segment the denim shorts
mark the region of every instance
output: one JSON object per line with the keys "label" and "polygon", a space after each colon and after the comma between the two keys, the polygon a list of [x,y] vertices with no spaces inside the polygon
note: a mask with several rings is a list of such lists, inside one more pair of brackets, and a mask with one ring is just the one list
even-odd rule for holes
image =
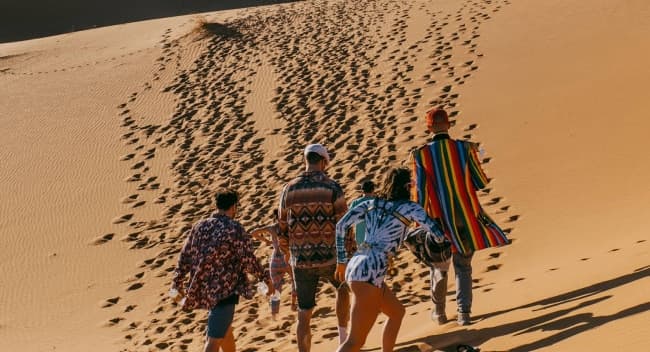
{"label": "denim shorts", "polygon": [[236,294],[218,302],[209,312],[207,324],[207,331],[206,333],[208,337],[218,339],[224,338],[228,329],[231,325],[234,317],[235,307],[238,302],[238,297]]}

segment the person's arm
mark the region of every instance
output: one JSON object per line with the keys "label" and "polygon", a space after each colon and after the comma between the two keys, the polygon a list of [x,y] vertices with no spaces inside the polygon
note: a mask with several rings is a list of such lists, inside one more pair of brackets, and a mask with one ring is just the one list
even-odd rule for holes
{"label": "person's arm", "polygon": [[[334,195],[333,207],[335,218],[337,222],[345,215],[348,210],[347,203],[345,198],[344,193],[341,187],[337,185]],[[346,230],[344,238],[344,245],[345,249],[349,252],[354,252],[356,249],[356,241],[354,231],[352,227],[351,227]]]}
{"label": "person's arm", "polygon": [[424,195],[419,192],[422,190],[422,186],[426,181],[426,176],[423,169],[421,161],[419,160],[420,156],[419,155],[420,151],[417,149],[412,151],[409,157],[409,161],[411,165],[411,182],[414,182],[411,186],[411,200],[419,204],[424,207],[425,199]]}
{"label": "person's arm", "polygon": [[287,201],[288,185],[284,187],[284,188],[280,196],[279,205],[277,212],[278,220],[277,222],[278,226],[278,235],[280,238],[284,238],[288,239],[288,211],[286,201]]}
{"label": "person's arm", "polygon": [[230,245],[233,253],[241,252],[241,258],[242,270],[244,274],[249,274],[255,277],[260,281],[264,281],[267,285],[269,289],[268,295],[272,295],[274,292],[274,288],[270,278],[269,272],[263,267],[255,256],[253,249],[253,244],[250,236],[247,236],[244,230],[240,228],[241,234],[234,236],[228,236],[231,242]]}
{"label": "person's arm", "polygon": [[364,201],[346,212],[342,218],[337,222],[336,229],[336,239],[337,261],[337,265],[335,271],[335,278],[341,282],[345,281],[345,273],[348,260],[348,254],[346,248],[346,237],[352,226],[357,223],[363,220],[367,211],[368,206],[372,201]]}
{"label": "person's arm", "polygon": [[348,232],[353,225],[363,220],[367,211],[368,205],[371,201],[364,201],[355,207],[347,211],[341,219],[336,223],[336,239],[337,259],[337,263],[346,264],[348,260],[348,254],[346,250],[346,236],[348,236]]}
{"label": "person's arm", "polygon": [[441,227],[439,222],[435,220],[428,216],[425,210],[419,205],[415,203],[410,203],[411,211],[407,212],[410,214],[410,220],[417,222],[421,226],[426,230],[433,234],[436,238],[436,242],[443,242],[445,238],[444,233]]}
{"label": "person's arm", "polygon": [[466,147],[468,156],[468,164],[472,182],[475,188],[480,190],[484,188],[489,182],[489,180],[481,166],[476,150],[477,149],[477,145],[473,143],[466,143]]}
{"label": "person's arm", "polygon": [[250,235],[254,238],[260,241],[265,243],[267,245],[272,245],[272,241],[263,235],[267,234],[272,237],[275,233],[277,236],[277,224],[273,224],[271,225],[270,225],[254,229],[250,232]]}
{"label": "person's arm", "polygon": [[174,273],[174,276],[172,282],[172,288],[178,290],[180,294],[184,294],[184,286],[183,284],[186,276],[190,270],[192,262],[193,243],[196,231],[196,226],[187,232],[187,237],[180,253],[178,263]]}

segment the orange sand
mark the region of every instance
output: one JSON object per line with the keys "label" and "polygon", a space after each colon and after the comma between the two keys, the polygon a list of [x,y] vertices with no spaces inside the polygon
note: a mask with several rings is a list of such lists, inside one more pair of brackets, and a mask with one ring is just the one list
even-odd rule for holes
{"label": "orange sand", "polygon": [[[650,5],[643,1],[576,1],[441,0],[437,1],[310,1],[205,14],[208,32],[196,31],[193,16],[159,19],[0,45],[0,338],[4,349],[16,351],[115,351],[200,350],[203,340],[205,312],[181,313],[165,296],[186,228],[212,210],[211,195],[218,186],[231,185],[243,192],[241,221],[249,228],[268,221],[283,183],[300,172],[302,147],[309,142],[324,142],[335,156],[329,174],[344,185],[348,199],[358,196],[357,183],[368,175],[379,180],[388,169],[404,164],[410,148],[427,141],[421,116],[433,103],[447,106],[457,120],[451,134],[480,143],[485,150],[484,167],[493,181],[481,197],[487,210],[511,233],[512,246],[479,252],[474,259],[474,325],[461,328],[452,322],[441,327],[431,322],[428,272],[405,251],[398,262],[399,274],[388,282],[408,308],[398,340],[398,351],[436,351],[461,342],[480,345],[484,351],[584,351],[643,350],[650,346],[648,215],[650,192],[644,178],[650,171],[643,149],[649,126]],[[240,351],[295,351],[295,317],[285,296],[279,321],[271,321],[267,302],[260,298],[240,303],[234,324]],[[337,339],[332,290],[324,286],[313,321],[313,351],[334,351]],[[366,350],[380,350],[380,323],[367,338]],[[450,288],[448,314],[454,319],[453,283]],[[262,246],[257,252],[264,259],[270,250]]]}

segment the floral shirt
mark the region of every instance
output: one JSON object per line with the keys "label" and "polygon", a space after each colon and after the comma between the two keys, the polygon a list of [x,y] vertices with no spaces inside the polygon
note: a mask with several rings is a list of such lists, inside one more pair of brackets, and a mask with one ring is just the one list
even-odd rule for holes
{"label": "floral shirt", "polygon": [[[269,281],[269,274],[258,261],[254,255],[251,238],[245,231],[240,223],[224,215],[213,213],[210,218],[202,220],[194,225],[182,249],[173,281],[176,287],[184,287],[186,292],[185,309],[211,309],[221,300],[235,294],[249,299],[253,297],[254,291],[252,284],[248,279],[247,274],[253,275],[259,280]],[[185,278],[189,273],[189,281],[185,284]]]}

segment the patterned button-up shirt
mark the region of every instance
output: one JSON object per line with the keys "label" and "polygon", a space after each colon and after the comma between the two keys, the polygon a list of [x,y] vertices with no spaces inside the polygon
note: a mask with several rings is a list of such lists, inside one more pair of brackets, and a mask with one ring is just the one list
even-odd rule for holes
{"label": "patterned button-up shirt", "polygon": [[[335,230],[336,222],[347,212],[347,206],[343,191],[339,184],[329,178],[322,171],[306,172],[286,185],[281,196],[279,210],[279,218],[280,236],[288,239],[291,256],[291,265],[296,268],[316,268],[336,264]],[[348,246],[354,246],[354,239],[350,231],[347,239]]]}
{"label": "patterned button-up shirt", "polygon": [[[250,298],[254,295],[253,285],[247,278],[248,273],[261,280],[269,281],[269,274],[258,261],[254,255],[251,238],[245,231],[240,223],[226,216],[214,213],[211,217],[200,221],[194,225],[181,251],[178,265],[173,279],[176,287],[184,287],[187,299],[184,304],[184,309],[211,309],[221,300],[235,294]],[[189,281],[185,284],[185,278],[189,273]]]}

